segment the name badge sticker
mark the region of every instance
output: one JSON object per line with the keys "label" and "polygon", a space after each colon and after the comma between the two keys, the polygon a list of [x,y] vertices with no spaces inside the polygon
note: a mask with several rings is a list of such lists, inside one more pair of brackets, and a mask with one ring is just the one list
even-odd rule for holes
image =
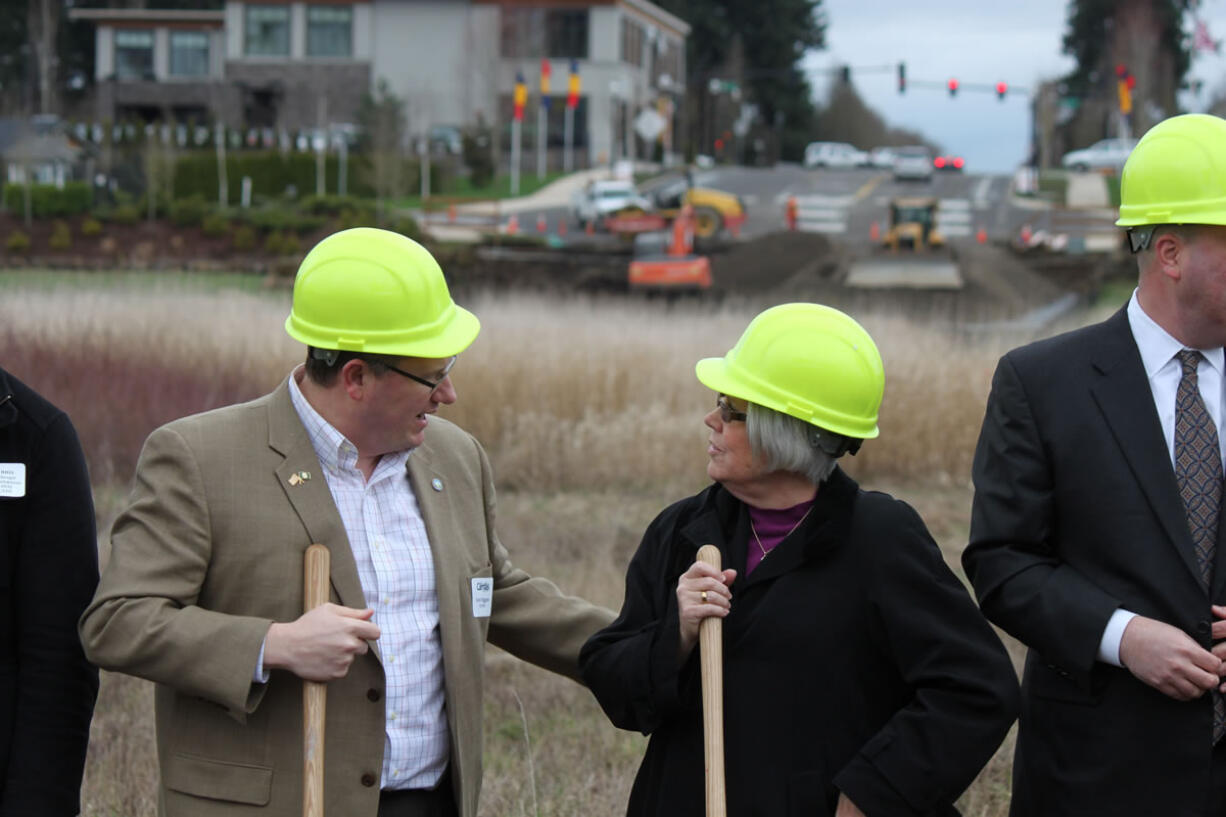
{"label": "name badge sticker", "polygon": [[9,498],[25,497],[26,493],[26,465],[22,463],[0,463],[0,497]]}
{"label": "name badge sticker", "polygon": [[492,603],[493,579],[489,577],[471,578],[473,613],[474,618],[487,618],[491,615]]}

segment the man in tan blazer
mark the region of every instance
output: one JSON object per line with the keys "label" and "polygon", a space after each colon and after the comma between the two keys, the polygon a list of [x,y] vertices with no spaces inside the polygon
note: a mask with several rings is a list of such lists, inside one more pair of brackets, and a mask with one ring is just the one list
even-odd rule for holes
{"label": "man in tan blazer", "polygon": [[[176,421],[150,434],[139,462],[130,504],[113,526],[111,555],[95,599],[80,621],[87,656],[100,666],[155,681],[160,784],[158,813],[172,817],[223,815],[299,815],[302,807],[302,679],[327,681],[325,813],[339,817],[475,817],[481,780],[483,652],[486,639],[532,663],[577,679],[577,653],[587,637],[613,620],[612,612],[561,594],[553,584],[513,567],[494,530],[494,487],[488,459],[473,437],[433,413],[457,398],[447,372],[480,328],[475,317],[452,302],[437,262],[416,242],[389,232],[359,227],[326,238],[302,261],[286,331],[308,345],[308,361],[265,398]],[[331,602],[303,615],[303,551],[317,541],[331,549]]]}

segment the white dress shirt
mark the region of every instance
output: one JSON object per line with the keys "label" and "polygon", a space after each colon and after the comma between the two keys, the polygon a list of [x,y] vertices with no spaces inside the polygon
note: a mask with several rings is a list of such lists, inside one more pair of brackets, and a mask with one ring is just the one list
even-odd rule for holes
{"label": "white dress shirt", "polygon": [[[1176,356],[1185,346],[1173,337],[1144,312],[1134,291],[1127,308],[1127,315],[1132,333],[1138,348],[1150,387],[1170,458],[1174,467],[1174,439],[1176,394],[1182,375],[1182,367]],[[1209,416],[1217,430],[1219,441],[1226,460],[1226,437],[1222,429],[1223,378],[1224,352],[1219,348],[1198,350],[1203,355],[1197,367],[1198,387]],[[1121,608],[1114,612],[1105,629],[1098,653],[1098,659],[1121,667],[1119,649],[1124,629],[1136,614]]]}
{"label": "white dress shirt", "polygon": [[304,367],[297,368],[289,377],[289,390],[294,407],[303,422],[344,525],[367,605],[375,610],[373,620],[382,631],[378,643],[385,674],[385,745],[381,789],[434,788],[447,768],[450,742],[445,706],[443,662],[433,556],[427,533],[406,469],[411,450],[381,456],[368,482],[357,466],[358,449],[311,407],[297,384]]}

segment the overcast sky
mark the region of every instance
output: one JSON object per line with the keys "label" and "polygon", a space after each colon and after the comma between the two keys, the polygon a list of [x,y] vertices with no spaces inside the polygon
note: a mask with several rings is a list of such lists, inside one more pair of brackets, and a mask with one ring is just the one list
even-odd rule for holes
{"label": "overcast sky", "polygon": [[[1025,159],[1029,152],[1030,94],[1010,92],[1002,103],[994,93],[961,92],[952,100],[946,90],[910,88],[904,96],[897,93],[896,71],[861,70],[906,63],[907,79],[943,82],[955,76],[963,83],[992,84],[1003,80],[1013,88],[1035,89],[1040,81],[1064,74],[1072,68],[1072,59],[1060,54],[1067,9],[1067,0],[1027,0],[1023,3],[986,0],[822,0],[827,22],[827,49],[811,53],[805,63],[818,96],[825,97],[831,67],[847,63],[853,67],[852,80],[862,98],[891,124],[916,129],[948,151],[965,156],[968,171],[1008,172]],[[1204,110],[1215,88],[1226,88],[1226,43],[1221,54],[1196,53],[1190,75],[1206,82],[1199,98],[1185,93],[1180,102],[1188,111]],[[1214,40],[1226,40],[1226,0],[1203,0],[1198,11]]]}

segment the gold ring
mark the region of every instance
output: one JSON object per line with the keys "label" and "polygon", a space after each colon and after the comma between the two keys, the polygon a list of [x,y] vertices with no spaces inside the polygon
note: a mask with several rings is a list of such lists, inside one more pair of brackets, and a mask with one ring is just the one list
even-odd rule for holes
{"label": "gold ring", "polygon": [[701,592],[701,599],[703,603],[707,603],[708,594],[705,590]]}

